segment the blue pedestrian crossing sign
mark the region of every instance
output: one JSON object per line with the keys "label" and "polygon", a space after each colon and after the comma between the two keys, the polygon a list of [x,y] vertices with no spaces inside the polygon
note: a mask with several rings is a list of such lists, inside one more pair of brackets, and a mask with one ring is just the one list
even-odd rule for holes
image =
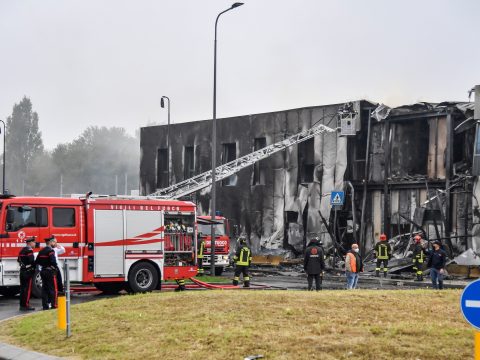
{"label": "blue pedestrian crossing sign", "polygon": [[464,316],[467,322],[471,325],[478,330],[480,330],[480,279],[475,281],[466,286],[461,296],[461,309]]}
{"label": "blue pedestrian crossing sign", "polygon": [[345,194],[343,191],[332,191],[331,194],[330,204],[334,206],[340,206],[344,204]]}

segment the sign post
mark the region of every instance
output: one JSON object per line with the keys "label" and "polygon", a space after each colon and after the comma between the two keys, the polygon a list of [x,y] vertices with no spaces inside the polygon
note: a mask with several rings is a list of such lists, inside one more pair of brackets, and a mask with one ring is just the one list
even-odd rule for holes
{"label": "sign post", "polygon": [[475,328],[474,343],[474,360],[480,360],[480,280],[476,280],[467,285],[464,290],[461,296],[461,310],[464,317],[469,324]]}
{"label": "sign post", "polygon": [[345,197],[345,193],[342,191],[332,191],[331,193],[330,204],[333,206],[334,210],[334,230],[333,228],[334,237],[333,242],[334,240],[334,249],[333,268],[335,269],[336,260],[337,246],[337,210],[343,206]]}
{"label": "sign post", "polygon": [[475,341],[474,358],[475,360],[479,360],[480,358],[480,331],[476,331],[475,334]]}
{"label": "sign post", "polygon": [[64,268],[65,284],[64,289],[65,287],[66,301],[66,334],[67,338],[71,336],[71,322],[70,303],[71,305],[70,296],[70,286],[69,271],[69,267],[68,260],[65,260]]}

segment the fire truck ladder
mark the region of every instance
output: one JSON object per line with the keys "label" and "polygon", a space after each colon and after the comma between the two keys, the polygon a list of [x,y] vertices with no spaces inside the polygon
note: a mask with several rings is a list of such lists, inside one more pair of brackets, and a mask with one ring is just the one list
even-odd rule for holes
{"label": "fire truck ladder", "polygon": [[[335,130],[322,124],[318,124],[307,130],[302,131],[281,141],[246,155],[227,163],[217,167],[215,171],[216,181],[219,181],[229,177],[241,170],[251,165],[291,146],[309,139],[319,134],[335,132]],[[177,199],[211,185],[212,181],[212,172],[211,170],[160,190],[147,196],[164,199]]]}

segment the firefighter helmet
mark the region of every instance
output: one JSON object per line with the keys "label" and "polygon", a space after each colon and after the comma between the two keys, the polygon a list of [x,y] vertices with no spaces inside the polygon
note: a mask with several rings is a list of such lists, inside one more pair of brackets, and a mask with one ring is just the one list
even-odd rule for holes
{"label": "firefighter helmet", "polygon": [[416,235],[414,238],[415,242],[420,242],[422,239],[423,238],[419,235]]}
{"label": "firefighter helmet", "polygon": [[387,239],[387,238],[386,234],[382,233],[379,238],[381,242],[382,241],[386,241]]}

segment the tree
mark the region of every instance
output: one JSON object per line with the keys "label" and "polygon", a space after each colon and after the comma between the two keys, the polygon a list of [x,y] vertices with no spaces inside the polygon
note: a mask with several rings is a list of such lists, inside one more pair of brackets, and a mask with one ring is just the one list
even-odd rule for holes
{"label": "tree", "polygon": [[7,118],[6,127],[6,189],[9,189],[11,193],[17,194],[32,193],[25,188],[28,181],[29,170],[35,157],[43,154],[44,148],[41,133],[38,126],[39,119],[37,113],[32,110],[32,104],[29,98],[25,96],[19,103],[14,105],[12,115]]}
{"label": "tree", "polygon": [[[76,139],[70,143],[58,145],[52,154],[52,159],[57,168],[57,176],[63,175],[63,193],[85,193],[89,191],[101,194],[115,194],[116,181],[118,186],[117,192],[123,195],[125,186],[127,185],[129,190],[138,188],[139,143],[137,139],[128,135],[123,128],[114,127],[110,128],[104,127],[89,127]],[[124,183],[127,175],[127,184]]]}

